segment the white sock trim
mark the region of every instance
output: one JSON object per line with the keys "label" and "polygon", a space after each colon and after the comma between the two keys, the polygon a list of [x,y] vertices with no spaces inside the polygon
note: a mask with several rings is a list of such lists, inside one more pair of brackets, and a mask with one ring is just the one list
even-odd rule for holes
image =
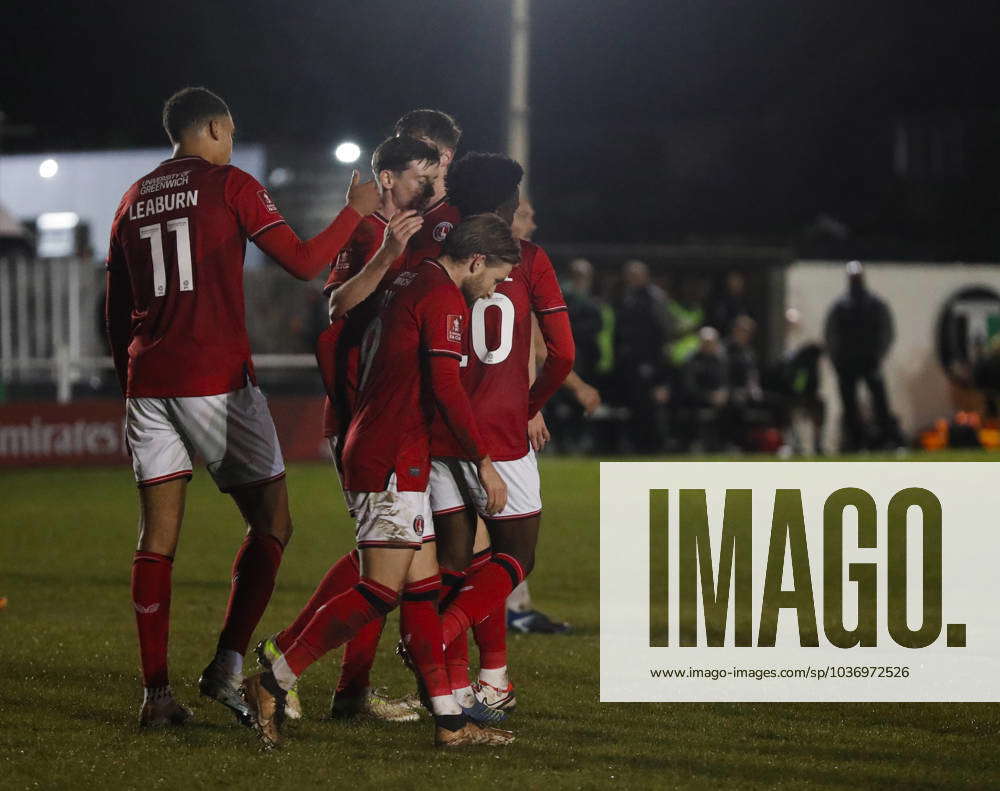
{"label": "white sock trim", "polygon": [[462,710],[454,695],[450,694],[451,695],[434,696],[430,698],[431,706],[432,710],[435,715],[454,715],[461,714]]}
{"label": "white sock trim", "polygon": [[509,684],[507,665],[500,668],[490,669],[481,668],[478,677],[480,681],[490,684],[492,686],[502,690],[507,688]]}
{"label": "white sock trim", "polygon": [[520,613],[531,611],[533,608],[530,591],[526,580],[520,583],[511,593],[506,600],[506,605],[507,609]]}
{"label": "white sock trim", "polygon": [[298,678],[288,665],[284,654],[272,663],[271,671],[280,687],[286,691],[290,690],[296,683]]}
{"label": "white sock trim", "polygon": [[475,703],[475,696],[471,686],[471,685],[459,689],[453,690],[453,694],[458,703],[465,708],[471,708]]}

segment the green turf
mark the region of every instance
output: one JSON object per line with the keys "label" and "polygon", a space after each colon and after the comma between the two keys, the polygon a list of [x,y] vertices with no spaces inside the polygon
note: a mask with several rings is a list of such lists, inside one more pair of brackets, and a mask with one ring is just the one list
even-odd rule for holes
{"label": "green turf", "polygon": [[[546,459],[542,464],[546,513],[533,594],[546,610],[575,624],[572,637],[511,637],[510,652],[520,704],[511,722],[519,740],[509,748],[445,754],[433,750],[431,725],[342,725],[321,721],[340,660],[334,655],[310,670],[301,684],[307,719],[288,728],[287,747],[276,754],[262,754],[250,733],[234,725],[223,709],[196,696],[195,680],[211,655],[227,597],[229,566],[242,530],[233,505],[199,472],[189,492],[188,516],[175,567],[170,660],[174,690],[196,711],[197,724],[168,732],[139,733],[135,725],[140,689],[128,577],[134,539],[135,492],[126,469],[0,472],[0,596],[10,597],[0,620],[0,788],[74,787],[299,789],[316,787],[385,788],[669,788],[1000,787],[1000,762],[996,754],[1000,709],[997,705],[841,704],[599,704],[598,699],[598,466],[591,460]],[[335,478],[325,466],[295,465],[288,476],[297,533],[286,554],[276,593],[257,635],[264,635],[290,621],[332,559],[350,547],[351,535]],[[410,691],[409,677],[392,655],[394,621],[388,628],[374,677],[396,694]]]}

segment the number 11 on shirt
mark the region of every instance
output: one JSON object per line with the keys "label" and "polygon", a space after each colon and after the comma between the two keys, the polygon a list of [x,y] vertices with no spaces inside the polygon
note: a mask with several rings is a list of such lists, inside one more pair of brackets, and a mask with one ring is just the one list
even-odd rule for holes
{"label": "number 11 on shirt", "polygon": [[[189,219],[185,217],[166,221],[167,233],[174,232],[176,236],[176,257],[178,268],[180,291],[193,291],[194,287],[189,225]],[[166,276],[161,223],[140,227],[139,232],[140,238],[150,239],[153,269],[154,296],[164,296],[166,289]]]}

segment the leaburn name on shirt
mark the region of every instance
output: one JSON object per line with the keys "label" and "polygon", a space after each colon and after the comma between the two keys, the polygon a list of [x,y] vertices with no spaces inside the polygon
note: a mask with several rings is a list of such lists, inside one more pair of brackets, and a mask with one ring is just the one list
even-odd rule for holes
{"label": "leaburn name on shirt", "polygon": [[151,193],[183,186],[188,184],[191,170],[187,170],[181,172],[162,175],[142,181],[141,184],[139,194],[144,195]]}
{"label": "leaburn name on shirt", "polygon": [[198,190],[171,193],[144,200],[140,200],[129,206],[129,220],[140,219],[164,212],[196,206],[198,202]]}

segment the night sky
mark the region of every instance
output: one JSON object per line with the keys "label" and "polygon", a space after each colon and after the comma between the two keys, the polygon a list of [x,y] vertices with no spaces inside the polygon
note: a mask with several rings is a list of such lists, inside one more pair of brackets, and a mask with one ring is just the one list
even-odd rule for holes
{"label": "night sky", "polygon": [[[997,6],[991,2],[875,2],[852,4],[830,0],[676,0],[612,2],[537,0],[532,5],[532,188],[542,219],[542,238],[559,241],[658,242],[722,239],[802,244],[817,216],[826,213],[851,229],[847,247],[913,254],[996,256],[1000,132]],[[161,144],[159,113],[163,98],[184,84],[205,84],[228,99],[242,139],[274,144],[326,145],[349,137],[374,145],[404,110],[427,105],[454,113],[466,130],[463,149],[498,149],[504,142],[509,2],[266,2],[36,4],[17,8],[3,25],[0,105],[10,124],[34,126],[34,135],[6,137],[4,151],[32,151]],[[900,128],[929,164],[901,173],[897,162]]]}

